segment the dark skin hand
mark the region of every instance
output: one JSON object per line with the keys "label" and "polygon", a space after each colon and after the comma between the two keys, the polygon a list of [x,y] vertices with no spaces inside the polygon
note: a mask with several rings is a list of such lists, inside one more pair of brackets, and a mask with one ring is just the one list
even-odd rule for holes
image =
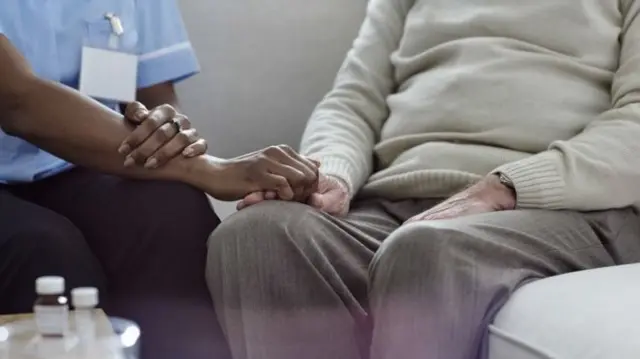
{"label": "dark skin hand", "polygon": [[0,35],[0,127],[10,135],[24,139],[57,156],[73,163],[107,173],[129,178],[171,180],[189,184],[215,197],[226,200],[241,199],[244,195],[261,190],[274,190],[283,198],[302,201],[317,184],[317,165],[285,146],[276,146],[233,159],[226,160],[204,155],[193,158],[177,157],[158,169],[149,170],[139,166],[124,166],[125,157],[117,151],[127,137],[131,135],[135,127],[123,120],[123,116],[72,89],[50,81],[43,80],[35,76],[28,63],[6,37]]}
{"label": "dark skin hand", "polygon": [[137,91],[137,97],[138,101],[122,107],[126,120],[136,128],[123,142],[117,151],[125,157],[124,166],[139,165],[149,169],[158,168],[177,156],[194,157],[204,154],[207,150],[206,140],[200,138],[187,117],[178,111],[178,100],[173,83],[162,83]]}

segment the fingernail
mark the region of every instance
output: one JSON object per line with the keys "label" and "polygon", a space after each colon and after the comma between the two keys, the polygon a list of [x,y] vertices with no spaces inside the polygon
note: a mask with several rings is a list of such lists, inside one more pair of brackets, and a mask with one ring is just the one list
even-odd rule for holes
{"label": "fingernail", "polygon": [[134,165],[135,161],[131,156],[127,156],[125,160],[124,165],[126,167],[132,167],[130,166]]}
{"label": "fingernail", "polygon": [[118,152],[123,155],[125,155],[129,153],[131,149],[129,145],[128,144],[124,144],[119,147]]}
{"label": "fingernail", "polygon": [[144,167],[149,169],[153,169],[158,167],[158,162],[156,158],[152,157],[148,159],[145,164]]}
{"label": "fingernail", "polygon": [[183,151],[183,155],[189,157],[193,155],[194,154],[194,150],[192,148],[188,148]]}

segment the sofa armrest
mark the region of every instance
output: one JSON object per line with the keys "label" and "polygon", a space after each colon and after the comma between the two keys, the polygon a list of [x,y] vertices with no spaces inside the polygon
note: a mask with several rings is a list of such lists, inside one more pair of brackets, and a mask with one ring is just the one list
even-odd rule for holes
{"label": "sofa armrest", "polygon": [[640,358],[640,283],[640,264],[634,264],[573,273],[542,280],[526,285],[517,291],[498,314],[489,330],[489,359],[633,359]]}

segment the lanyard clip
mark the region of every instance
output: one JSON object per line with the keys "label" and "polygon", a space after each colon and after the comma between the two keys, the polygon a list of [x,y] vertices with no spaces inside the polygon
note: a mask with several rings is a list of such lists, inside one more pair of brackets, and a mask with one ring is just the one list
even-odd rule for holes
{"label": "lanyard clip", "polygon": [[123,35],[124,33],[124,28],[121,19],[116,15],[112,13],[108,13],[106,14],[105,15],[105,19],[109,21],[111,26],[112,34],[119,37]]}

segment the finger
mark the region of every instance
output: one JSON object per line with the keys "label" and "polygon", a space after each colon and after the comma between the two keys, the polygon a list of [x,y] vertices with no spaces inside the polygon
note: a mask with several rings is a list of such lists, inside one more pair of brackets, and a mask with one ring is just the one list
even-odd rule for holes
{"label": "finger", "polygon": [[186,147],[182,153],[182,155],[188,158],[190,158],[202,155],[206,153],[208,148],[208,145],[205,139],[199,138],[201,139],[196,139],[198,140],[187,147]]}
{"label": "finger", "polygon": [[162,126],[172,121],[176,114],[175,109],[167,104],[156,108],[150,111],[143,122],[137,127],[131,133],[124,141],[120,149],[122,149],[122,154],[127,154],[136,149],[141,145]]}
{"label": "finger", "polygon": [[294,168],[304,174],[304,179],[305,183],[310,183],[314,181],[317,176],[316,173],[316,167],[309,161],[301,156],[289,146],[284,145],[270,147],[264,150],[264,154],[268,157],[278,162],[283,163]]}
{"label": "finger", "polygon": [[267,174],[265,177],[267,185],[265,189],[275,191],[280,199],[287,201],[293,200],[294,196],[294,192],[287,179],[283,176],[275,174]]}
{"label": "finger", "polygon": [[294,190],[294,200],[302,202],[306,201],[309,195],[314,192],[317,187],[318,177],[318,170],[314,163],[308,159],[300,155],[288,146],[278,146],[279,151],[273,152],[273,158],[277,161],[293,168],[300,172],[303,176],[299,178],[297,182],[290,182]]}
{"label": "finger", "polygon": [[135,101],[129,104],[128,104],[125,110],[124,117],[126,120],[136,124],[142,123],[146,118],[149,113],[148,109],[141,102]]}
{"label": "finger", "polygon": [[[270,173],[281,176],[287,181],[291,188],[295,188],[302,187],[304,182],[305,176],[302,172],[295,168],[289,165],[276,161],[272,159],[267,159],[267,169]],[[267,189],[273,189],[272,187]]]}
{"label": "finger", "polygon": [[[152,133],[142,144],[132,151],[128,157],[133,159],[134,163],[143,164],[148,168],[157,168],[161,163],[165,163],[172,152],[175,152],[175,145],[169,148],[166,147],[178,134],[176,127],[171,123],[165,123]],[[158,151],[165,146],[164,152]],[[178,153],[182,150],[178,149]],[[153,157],[152,155],[157,155]]]}
{"label": "finger", "polygon": [[281,148],[288,158],[287,157],[288,164],[299,170],[304,173],[308,183],[312,183],[316,181],[318,172],[318,166],[309,159],[301,155],[290,147],[288,146],[282,146]]}
{"label": "finger", "polygon": [[264,194],[264,199],[270,200],[274,200],[277,199],[277,193],[273,191],[266,191]]}
{"label": "finger", "polygon": [[321,162],[317,160],[309,158],[306,159],[310,160],[317,168],[320,168],[321,166]]}
{"label": "finger", "polygon": [[192,125],[189,119],[186,115],[179,113],[177,113],[174,118],[180,125],[181,129],[185,130],[187,129],[191,129],[192,127]]}
{"label": "finger", "polygon": [[317,193],[312,193],[308,200],[308,204],[313,207],[317,209],[322,210],[324,209],[324,202],[323,197],[322,195]]}
{"label": "finger", "polygon": [[265,200],[264,192],[260,191],[256,192],[254,192],[244,197],[244,199],[239,202],[237,206],[237,210],[240,210],[245,208],[256,204],[261,202]]}
{"label": "finger", "polygon": [[[172,131],[161,136],[157,139],[153,139],[156,133],[140,147],[141,151],[149,142],[148,148],[151,149],[156,146],[156,150],[147,159],[144,166],[151,169],[159,167],[165,164],[175,157],[179,157],[186,147],[187,147],[198,140],[197,134],[195,129],[190,129],[182,131],[176,133],[175,125],[171,124],[164,124],[163,126],[172,126]],[[169,135],[172,133],[176,134],[166,142],[162,142],[165,135]]]}

